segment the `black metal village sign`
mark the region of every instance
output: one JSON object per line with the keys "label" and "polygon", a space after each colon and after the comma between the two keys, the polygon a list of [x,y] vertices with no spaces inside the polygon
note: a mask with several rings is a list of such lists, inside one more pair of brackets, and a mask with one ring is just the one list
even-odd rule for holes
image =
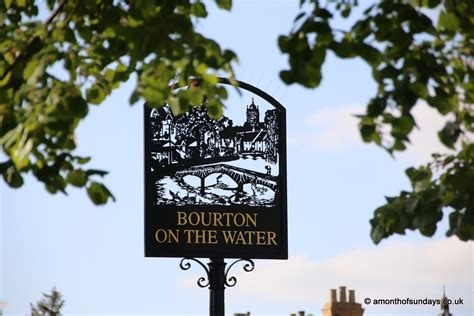
{"label": "black metal village sign", "polygon": [[[183,257],[284,259],[288,258],[287,245],[287,197],[285,108],[271,96],[259,89],[243,82],[238,82],[238,87],[243,93],[239,99],[242,104],[227,104],[227,109],[233,107],[233,113],[238,113],[237,117],[224,116],[218,120],[211,119],[204,107],[191,106],[190,111],[175,117],[167,106],[157,109],[145,106],[145,256],[150,257]],[[231,84],[225,79],[220,79],[220,84]]]}

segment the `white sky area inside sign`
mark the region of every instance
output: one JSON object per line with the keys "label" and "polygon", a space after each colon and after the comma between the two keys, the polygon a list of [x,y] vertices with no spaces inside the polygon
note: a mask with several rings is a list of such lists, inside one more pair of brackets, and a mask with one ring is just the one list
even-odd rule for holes
{"label": "white sky area inside sign", "polygon": [[[287,68],[287,57],[281,54],[277,46],[277,35],[287,34],[298,11],[298,1],[235,1],[231,14],[217,9],[209,2],[209,18],[199,22],[199,31],[238,53],[240,63],[235,67],[236,78],[264,90],[287,108],[288,162],[288,216],[290,261],[257,260],[255,270],[247,274],[234,270],[238,278],[237,287],[226,289],[226,314],[249,311],[254,315],[287,315],[303,310],[318,316],[328,297],[328,289],[343,286],[356,290],[356,300],[361,303],[364,296],[397,297],[441,297],[443,284],[449,298],[463,297],[465,304],[450,307],[455,316],[473,315],[473,244],[446,238],[447,220],[445,215],[434,237],[426,238],[412,232],[404,236],[394,236],[375,247],[369,237],[369,220],[377,207],[384,203],[384,198],[409,188],[403,169],[426,161],[438,142],[434,133],[445,119],[422,109],[419,115],[421,137],[413,136],[413,146],[395,160],[381,149],[361,141],[352,114],[360,112],[376,91],[369,67],[359,60],[341,60],[328,53],[323,70],[323,81],[317,90],[309,90],[295,85],[285,86],[278,77],[279,71]],[[143,258],[143,110],[140,105],[128,107],[133,82],[123,85],[99,107],[91,106],[89,116],[78,128],[78,154],[93,156],[89,167],[111,171],[104,180],[118,200],[103,207],[94,207],[83,191],[71,188],[68,196],[48,194],[41,183],[28,175],[21,190],[12,190],[0,181],[0,290],[0,300],[8,304],[4,311],[6,316],[29,314],[29,304],[37,301],[55,285],[66,300],[63,315],[208,315],[208,290],[196,287],[195,282],[202,272],[197,265],[185,272],[179,269],[179,259]],[[439,306],[410,309],[398,306],[364,306],[365,316],[438,315]],[[263,107],[264,101],[248,92],[240,99],[230,90],[229,109],[225,114],[232,118],[239,113],[245,121],[245,107],[255,96],[255,103]],[[334,28],[346,28],[353,20],[335,20]]]}

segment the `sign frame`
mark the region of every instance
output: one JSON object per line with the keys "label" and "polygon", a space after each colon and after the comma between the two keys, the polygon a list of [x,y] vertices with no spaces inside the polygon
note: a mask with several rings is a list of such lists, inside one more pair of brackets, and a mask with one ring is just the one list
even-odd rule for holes
{"label": "sign frame", "polygon": [[219,250],[217,246],[201,247],[198,249],[191,247],[186,247],[181,250],[179,246],[173,247],[168,245],[162,248],[156,246],[156,242],[153,242],[154,231],[153,222],[157,215],[152,214],[152,209],[160,207],[152,204],[153,194],[149,185],[151,180],[151,168],[153,164],[150,154],[151,150],[150,131],[148,124],[147,114],[151,111],[145,103],[144,108],[144,181],[144,219],[145,257],[177,257],[181,258],[185,257],[206,258],[242,258],[265,259],[288,259],[288,228],[287,185],[287,150],[286,127],[286,110],[281,103],[262,90],[245,82],[218,77],[219,84],[228,85],[245,90],[258,96],[270,104],[274,109],[278,111],[279,135],[279,175],[278,206],[280,210],[279,219],[280,224],[278,228],[279,242],[277,246],[268,251],[263,248],[253,247],[250,249],[231,249]]}

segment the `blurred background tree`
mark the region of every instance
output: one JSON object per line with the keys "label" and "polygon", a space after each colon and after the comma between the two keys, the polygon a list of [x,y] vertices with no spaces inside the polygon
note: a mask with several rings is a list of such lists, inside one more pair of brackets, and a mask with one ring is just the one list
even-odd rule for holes
{"label": "blurred background tree", "polygon": [[[84,187],[94,204],[103,204],[114,197],[108,188],[94,178],[106,175],[106,171],[84,168],[91,157],[80,157],[74,154],[76,147],[75,132],[79,122],[86,117],[90,105],[100,105],[105,98],[133,75],[136,85],[130,100],[131,105],[141,99],[157,107],[167,102],[175,114],[185,111],[190,104],[200,105],[203,100],[203,95],[207,95],[206,109],[212,117],[221,117],[223,108],[222,101],[228,96],[225,88],[217,86],[217,71],[232,79],[233,75],[231,62],[236,60],[236,56],[231,50],[222,50],[216,42],[195,31],[195,24],[208,14],[205,5],[201,1],[181,0],[174,1],[50,0],[42,2],[31,0],[1,0],[0,8],[0,143],[7,160],[0,163],[0,170],[6,183],[13,188],[22,187],[24,174],[31,173],[42,182],[50,193],[65,192],[68,186]],[[189,80],[197,77],[201,78],[199,90],[195,85],[188,89],[172,90],[171,83],[185,87]],[[219,8],[227,10],[231,9],[231,1],[219,0],[215,2]],[[39,20],[40,11],[49,11],[49,17],[43,22]]]}
{"label": "blurred background tree", "polygon": [[61,314],[60,312],[64,304],[64,299],[63,301],[62,296],[54,287],[50,294],[43,293],[43,298],[34,305],[30,303],[31,309],[31,316],[60,316]]}
{"label": "blurred background tree", "polygon": [[[288,84],[296,83],[309,88],[317,88],[322,78],[322,67],[329,50],[342,59],[359,57],[371,67],[373,79],[379,85],[375,96],[368,102],[366,112],[359,116],[359,127],[362,138],[365,142],[372,142],[382,147],[391,154],[405,150],[410,141],[410,133],[418,126],[413,116],[413,109],[424,102],[446,117],[446,124],[438,133],[439,140],[450,150],[450,154],[432,153],[433,160],[422,167],[406,169],[406,173],[412,185],[412,191],[402,191],[399,196],[386,198],[388,203],[376,209],[371,222],[371,238],[376,244],[393,233],[404,234],[406,229],[419,230],[424,236],[433,236],[444,211],[449,213],[449,229],[446,236],[455,235],[464,241],[474,239],[474,146],[473,142],[474,122],[474,2],[469,0],[388,0],[359,3],[355,0],[345,1],[309,1],[301,0],[301,14],[296,17],[292,31],[286,36],[280,36],[278,40],[281,51],[288,55],[289,69],[280,72],[281,79]],[[356,7],[364,5],[362,16],[347,30],[333,28],[334,18],[349,18]],[[437,22],[429,17],[436,16]]]}

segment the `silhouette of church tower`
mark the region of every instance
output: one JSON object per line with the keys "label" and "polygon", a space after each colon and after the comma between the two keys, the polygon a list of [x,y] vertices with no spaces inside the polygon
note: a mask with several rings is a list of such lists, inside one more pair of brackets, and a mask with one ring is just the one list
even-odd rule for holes
{"label": "silhouette of church tower", "polygon": [[441,301],[441,305],[440,303],[441,310],[439,314],[439,316],[452,316],[452,315],[449,311],[449,303],[447,298],[445,294],[445,288],[443,285],[443,295]]}
{"label": "silhouette of church tower", "polygon": [[363,316],[364,310],[360,303],[356,303],[355,298],[355,290],[348,290],[349,297],[347,301],[346,294],[346,287],[342,285],[339,289],[339,301],[337,298],[337,293],[335,289],[330,289],[330,300],[324,306],[322,310],[324,316]]}
{"label": "silhouette of church tower", "polygon": [[247,107],[247,119],[246,123],[250,126],[255,129],[258,126],[259,122],[259,110],[258,106],[256,106],[254,102],[254,98],[252,98],[252,103],[248,106]]}

